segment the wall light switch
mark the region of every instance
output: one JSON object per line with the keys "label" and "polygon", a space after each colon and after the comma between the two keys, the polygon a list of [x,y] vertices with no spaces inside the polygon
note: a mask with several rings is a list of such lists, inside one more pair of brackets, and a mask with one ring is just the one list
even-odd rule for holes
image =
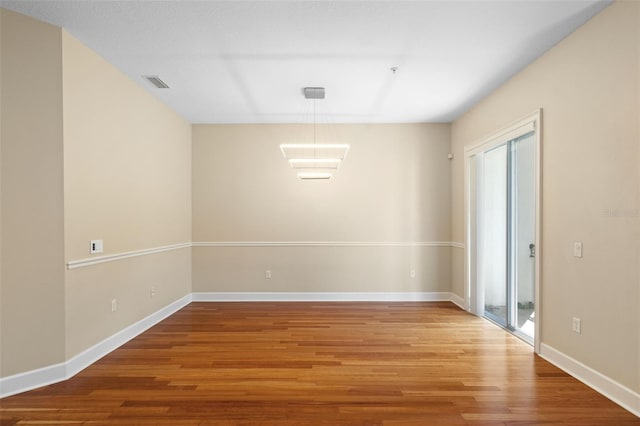
{"label": "wall light switch", "polygon": [[103,240],[91,240],[90,243],[90,252],[91,254],[98,253],[102,253],[103,251]]}
{"label": "wall light switch", "polygon": [[574,257],[582,258],[583,256],[583,247],[582,242],[574,242]]}
{"label": "wall light switch", "polygon": [[576,317],[575,316],[572,320],[572,329],[575,333],[580,334],[581,334],[581,319]]}
{"label": "wall light switch", "polygon": [[269,270],[265,270],[265,279],[271,279],[271,271]]}
{"label": "wall light switch", "polygon": [[416,274],[416,273],[415,269],[411,269],[410,272],[410,276],[411,278],[415,278]]}

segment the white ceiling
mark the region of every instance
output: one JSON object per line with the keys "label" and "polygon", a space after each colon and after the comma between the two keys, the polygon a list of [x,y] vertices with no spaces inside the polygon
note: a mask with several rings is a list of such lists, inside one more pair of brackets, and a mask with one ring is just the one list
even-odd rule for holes
{"label": "white ceiling", "polygon": [[[313,121],[312,101],[304,100],[301,89],[306,86],[325,86],[328,98],[317,102],[318,120],[327,119],[331,122],[450,122],[608,5],[609,1],[297,1],[3,1],[1,6],[62,27],[192,123],[293,123]],[[141,75],[157,75],[172,88],[163,90],[154,88]],[[390,67],[399,67],[395,76]]]}

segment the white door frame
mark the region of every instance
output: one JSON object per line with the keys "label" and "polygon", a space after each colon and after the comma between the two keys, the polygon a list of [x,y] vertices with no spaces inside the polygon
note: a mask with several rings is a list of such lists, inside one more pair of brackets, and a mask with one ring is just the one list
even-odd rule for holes
{"label": "white door frame", "polygon": [[468,311],[479,316],[483,316],[483,295],[477,277],[479,276],[477,269],[482,253],[477,253],[477,241],[482,238],[475,225],[478,219],[479,212],[473,212],[472,188],[476,186],[476,174],[471,174],[471,158],[476,155],[480,155],[489,149],[514,138],[529,130],[534,129],[535,157],[535,246],[536,253],[534,260],[534,312],[535,316],[534,349],[535,353],[540,353],[541,331],[541,297],[542,215],[542,146],[542,109],[538,110],[504,127],[496,132],[465,147],[464,152],[465,226],[465,305]]}

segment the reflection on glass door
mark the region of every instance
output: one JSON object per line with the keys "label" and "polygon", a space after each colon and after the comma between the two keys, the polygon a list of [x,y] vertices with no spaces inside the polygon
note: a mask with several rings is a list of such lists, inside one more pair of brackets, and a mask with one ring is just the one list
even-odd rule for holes
{"label": "reflection on glass door", "polygon": [[478,270],[478,278],[481,283],[484,316],[517,334],[529,342],[533,341],[535,320],[534,315],[535,302],[534,298],[535,242],[535,141],[533,132],[529,132],[514,139],[509,140],[476,156],[478,178],[477,197],[479,243],[478,247],[480,263]]}

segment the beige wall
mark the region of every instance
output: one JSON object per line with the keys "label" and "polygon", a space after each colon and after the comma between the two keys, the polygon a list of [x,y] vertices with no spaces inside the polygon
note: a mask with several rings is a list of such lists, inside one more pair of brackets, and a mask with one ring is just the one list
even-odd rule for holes
{"label": "beige wall", "polygon": [[[89,254],[89,241],[96,238],[104,241],[104,255],[163,246],[191,241],[191,125],[69,34],[63,31],[62,38],[64,97],[64,207],[66,260],[70,261],[97,256]],[[66,271],[66,323],[67,333],[66,355],[70,357],[191,292],[190,248],[123,260]],[[111,312],[111,299],[117,299],[118,312]],[[150,286],[156,286],[156,296],[151,297]]]}
{"label": "beige wall", "polygon": [[[163,308],[181,297],[191,293],[191,250],[187,248],[157,254],[120,260],[68,271],[66,282],[66,357],[70,358],[149,315]],[[117,299],[118,310],[114,314],[110,310],[110,300]],[[156,286],[156,295],[151,298],[150,285]]]}
{"label": "beige wall", "polygon": [[[195,125],[193,131],[193,239],[197,242],[278,242],[286,241],[341,242],[444,242],[450,241],[449,148],[449,124],[335,125],[318,127],[318,142],[339,141],[352,145],[347,158],[330,181],[301,181],[282,156],[278,144],[311,141],[313,133],[311,125]],[[193,291],[449,291],[449,248],[444,247],[194,247]],[[265,282],[264,272],[271,269],[274,278]],[[409,279],[410,268],[416,269],[416,278]]]}
{"label": "beige wall", "polygon": [[62,79],[61,56],[62,42],[60,29],[0,8],[1,54],[1,161],[2,234],[1,245],[2,259],[0,305],[0,377],[55,364],[64,361],[64,245],[63,222],[63,178]]}
{"label": "beige wall", "polygon": [[[617,2],[595,17],[455,122],[452,126],[452,148],[456,156],[452,168],[452,186],[453,240],[464,241],[463,154],[464,147],[538,108],[543,108],[542,272],[542,343],[549,345],[636,391],[640,391],[640,319],[638,315],[640,278],[638,267],[639,242],[640,100],[640,2]],[[453,290],[462,296],[463,251],[458,249],[453,256]],[[584,257],[580,259],[572,257],[573,241],[583,241]],[[582,318],[582,335],[571,332],[571,320],[573,316]]]}
{"label": "beige wall", "polygon": [[65,213],[66,260],[74,260],[89,257],[89,240],[104,239],[105,254],[109,254],[191,241],[191,170],[191,125],[132,81],[118,70],[67,33],[63,32],[64,83]]}
{"label": "beige wall", "polygon": [[[106,255],[191,241],[191,125],[64,31],[16,13],[0,9],[2,38],[1,197],[1,319],[0,378],[62,362],[183,296],[191,292],[191,253],[189,248],[69,270],[65,269],[65,262],[89,257],[89,239],[104,239]],[[118,299],[118,311],[111,313],[111,301]],[[149,292],[152,285],[157,289],[153,298]]]}

